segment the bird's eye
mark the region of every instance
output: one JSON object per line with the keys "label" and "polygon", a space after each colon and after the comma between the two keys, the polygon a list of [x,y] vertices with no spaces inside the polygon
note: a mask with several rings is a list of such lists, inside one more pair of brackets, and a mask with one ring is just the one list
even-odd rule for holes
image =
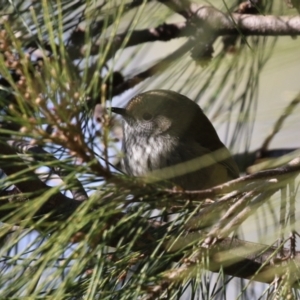
{"label": "bird's eye", "polygon": [[143,114],[142,117],[145,121],[148,121],[152,119],[152,114],[146,112],[146,113]]}

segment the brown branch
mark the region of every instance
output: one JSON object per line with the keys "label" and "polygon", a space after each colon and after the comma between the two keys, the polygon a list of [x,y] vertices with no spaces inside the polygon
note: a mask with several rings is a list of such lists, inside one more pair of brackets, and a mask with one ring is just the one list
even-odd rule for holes
{"label": "brown branch", "polygon": [[[142,30],[136,30],[131,33],[124,32],[126,33],[119,34],[114,37],[113,42],[112,51],[108,55],[110,58],[116,51],[120,49],[122,45],[129,47],[149,42],[162,41],[166,42],[171,40],[171,39],[183,37],[191,35],[194,30],[184,22],[180,23],[176,23],[168,24],[164,23],[156,27]],[[124,42],[128,37],[128,40],[125,44]]]}
{"label": "brown branch", "polygon": [[159,0],[157,1],[164,4],[176,12],[183,15],[187,19],[191,18],[197,24],[201,26],[204,24],[212,30],[216,35],[228,35],[233,34],[235,35],[241,33],[244,35],[280,36],[289,35],[300,35],[300,16],[288,16],[258,15],[248,14],[232,13],[229,15],[211,6],[205,6],[196,4],[189,1],[169,0]]}
{"label": "brown branch", "polygon": [[[216,36],[225,35],[260,35],[265,36],[300,35],[300,16],[268,16],[244,14],[234,13],[230,14],[224,13],[211,6],[200,6],[187,0],[159,0],[157,1],[167,6],[174,11],[182,15],[187,19],[188,23],[161,24],[158,27],[140,30],[134,30],[130,33],[126,32],[116,35],[111,42],[111,48],[108,52],[107,59],[111,58],[117,50],[119,50],[121,45],[128,47],[155,41],[168,41],[175,38],[183,36],[194,36],[196,29],[202,28],[209,29],[208,34],[212,33]],[[66,46],[67,51],[71,59],[77,59],[85,56],[86,50],[85,44],[86,38],[85,30],[81,28],[77,28],[70,36],[70,42]],[[105,22],[102,20],[93,25],[90,32],[90,36],[93,37],[103,31],[103,27],[107,21],[106,17]],[[98,55],[100,45],[106,44],[111,39],[105,39],[94,43],[90,49],[88,55]],[[127,11],[143,3],[143,1],[133,1],[125,6],[124,11]],[[24,36],[23,40],[31,41],[39,39],[33,36],[28,37]],[[108,24],[112,24],[116,14],[112,14],[108,19]],[[33,45],[36,43],[32,42],[27,45]],[[127,42],[123,44],[124,40],[128,38]],[[35,45],[34,48],[39,48]]]}
{"label": "brown branch", "polygon": [[[203,26],[217,36],[224,35],[256,35],[269,36],[300,35],[300,16],[269,16],[256,15],[233,13],[229,15],[220,11],[213,7],[209,6],[199,6],[188,1],[159,1],[188,18],[192,20],[192,24],[187,25],[186,22],[169,24],[162,24],[154,28],[133,31],[130,33],[126,32],[116,35],[111,42],[111,48],[107,56],[107,59],[111,58],[114,54],[121,46],[128,47],[138,45],[144,43],[156,41],[168,41],[175,38],[186,36],[193,36],[197,28],[202,28]],[[84,56],[87,47],[83,46],[85,33],[83,29],[78,29],[73,33],[72,42],[67,48],[70,58],[75,59]],[[99,48],[101,44],[107,44],[109,39],[97,41],[90,49],[89,55],[95,55],[99,54]],[[125,44],[124,39],[128,39]]]}
{"label": "brown branch", "polygon": [[270,36],[281,36],[300,35],[300,16],[278,16],[268,15],[264,16],[260,15],[249,15],[233,13],[229,15],[222,12],[221,11],[210,6],[199,6],[194,3],[191,7],[191,11],[193,12],[193,21],[197,24],[201,26],[204,24],[210,28],[216,35],[227,35],[234,34]]}
{"label": "brown branch", "polygon": [[[116,20],[116,16],[115,11],[113,13],[109,14],[106,13],[104,18],[91,24],[90,33],[91,36],[96,36],[109,26],[113,24]],[[71,33],[71,34],[69,39],[74,46],[79,46],[79,47],[85,43],[85,32],[82,28],[78,27]],[[124,14],[137,7],[141,5],[146,1],[142,0],[134,0],[129,3],[124,4],[123,10],[123,14]],[[154,0],[146,0],[147,4],[148,3]]]}
{"label": "brown branch", "polygon": [[297,175],[300,171],[300,157],[294,159],[287,164],[279,168],[262,171],[252,174],[245,176],[239,178],[220,185],[213,188],[200,191],[191,191],[169,190],[165,190],[165,192],[170,194],[177,195],[185,195],[189,197],[193,196],[198,199],[202,199],[207,198],[214,197],[221,194],[227,193],[234,190],[237,190],[247,183],[252,181],[265,179],[272,178],[281,179],[290,178],[287,176],[291,176]]}
{"label": "brown branch", "polygon": [[[200,210],[198,214],[198,212],[186,222],[184,226],[186,230],[192,231],[201,229],[202,228],[206,228],[210,226],[214,226],[209,235],[213,236],[217,236],[216,232],[220,229],[224,228],[228,223],[233,221],[236,217],[237,213],[242,211],[246,207],[247,207],[252,199],[259,194],[263,194],[268,193],[272,194],[276,192],[280,185],[276,180],[272,179],[270,180],[265,180],[245,185],[244,187],[240,189],[224,195],[224,196],[212,203],[200,206]],[[241,224],[241,215],[236,219],[239,219],[239,224]],[[263,200],[259,203],[263,204]]]}
{"label": "brown branch", "polygon": [[[199,261],[203,261],[203,257],[209,255],[208,264],[204,267],[213,272],[217,272],[222,268],[225,274],[246,279],[267,283],[271,283],[277,274],[284,274],[288,269],[293,270],[293,284],[299,283],[300,274],[299,270],[300,262],[300,251],[297,251],[294,258],[288,259],[283,259],[277,258],[279,253],[279,247],[274,247],[256,243],[249,242],[237,239],[227,238],[217,243],[207,251],[206,247],[201,247],[192,255],[184,260],[185,262],[182,268],[175,269],[166,273],[165,278],[167,281],[172,280],[180,280],[180,278],[186,278],[183,273],[187,272],[191,275],[194,266],[199,265]],[[177,251],[181,248],[194,241],[200,241],[204,238],[204,233],[194,233],[193,235],[175,239],[176,243],[169,250],[169,252]],[[283,253],[285,257],[289,257],[289,249],[284,248]]]}
{"label": "brown branch", "polygon": [[[84,29],[77,27],[70,35],[70,43],[67,47],[67,51],[68,51],[71,59],[77,59],[84,56],[85,50],[86,34]],[[91,37],[99,36],[100,33],[109,26],[113,24],[116,19],[116,15],[114,11],[112,14],[107,15],[101,20],[91,24],[91,28],[89,33]],[[134,0],[129,3],[124,4],[123,10],[123,14],[143,4],[144,4],[145,0]],[[95,43],[90,50],[89,55],[96,55],[99,53],[99,49],[100,43]],[[154,0],[146,0],[147,4],[148,3]],[[105,40],[101,42],[105,45]]]}
{"label": "brown branch", "polygon": [[[165,41],[182,36],[190,36],[195,40],[193,45],[190,45],[188,50],[182,52],[184,53],[196,46],[195,53],[203,53],[196,47],[201,45],[203,36],[209,36],[216,37],[222,35],[277,35],[296,35],[300,34],[300,17],[283,17],[252,15],[243,15],[235,13],[228,15],[212,7],[206,6],[191,5],[190,10],[193,14],[188,26],[186,23],[170,24],[164,24],[152,29],[147,29],[138,31],[134,31],[130,34],[124,33],[115,36],[111,43],[110,49],[107,53],[106,60],[110,59],[114,55],[116,51],[123,47],[127,47],[137,45],[143,43],[157,41]],[[149,68],[148,70],[144,71],[122,83],[113,89],[112,96],[118,95],[135,86],[147,78],[151,77],[155,74],[163,71],[169,63],[167,58]],[[99,53],[99,47],[100,43],[108,43],[109,40],[97,42],[90,52],[91,55]],[[179,57],[178,53],[182,53],[180,48],[174,52],[174,56]],[[75,56],[80,55],[84,55],[83,47]],[[197,35],[198,30],[202,29],[203,33]],[[124,41],[128,38],[128,41]]]}
{"label": "brown branch", "polygon": [[[149,42],[160,41],[168,41],[172,39],[181,37],[191,35],[193,31],[193,28],[187,26],[185,22],[177,23],[168,24],[164,23],[154,28],[145,29],[141,30],[135,30],[130,33],[126,32],[116,35],[112,40],[108,39],[101,39],[93,44],[89,51],[89,55],[98,55],[100,46],[103,45],[111,44],[110,50],[107,54],[106,60],[110,59],[121,47],[130,47]],[[69,54],[71,59],[77,59],[85,56],[86,46],[82,45],[84,41],[83,39],[82,44],[78,43],[80,42],[73,43],[67,46],[67,50]],[[78,28],[76,34],[85,36],[84,30]],[[127,39],[126,43],[123,42]]]}
{"label": "brown branch", "polygon": [[[278,189],[272,189],[257,195],[252,199],[248,206],[247,204],[250,200],[249,198],[252,196],[251,193],[246,194],[241,200],[240,204],[239,201],[232,206],[235,214],[232,218],[228,219],[228,215],[226,214],[222,217],[220,221],[208,234],[205,240],[204,244],[209,245],[217,240],[216,239],[220,240],[225,238],[229,236],[231,232],[235,230],[251,215],[273,195]],[[242,206],[238,208],[236,205]],[[233,211],[230,212],[233,213]]]}

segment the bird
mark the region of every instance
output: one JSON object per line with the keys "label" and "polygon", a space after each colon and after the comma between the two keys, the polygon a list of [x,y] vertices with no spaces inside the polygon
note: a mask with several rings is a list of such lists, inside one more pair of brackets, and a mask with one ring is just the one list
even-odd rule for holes
{"label": "bird", "polygon": [[121,116],[123,120],[122,124],[123,132],[122,146],[123,158],[121,163],[125,172],[131,176],[147,178],[151,181],[164,182],[168,185],[176,186],[184,190],[200,190],[207,189],[239,177],[239,170],[229,151],[221,141],[215,129],[198,104],[183,95],[171,90],[156,89],[147,91],[134,96],[124,108],[112,106],[111,111]]}

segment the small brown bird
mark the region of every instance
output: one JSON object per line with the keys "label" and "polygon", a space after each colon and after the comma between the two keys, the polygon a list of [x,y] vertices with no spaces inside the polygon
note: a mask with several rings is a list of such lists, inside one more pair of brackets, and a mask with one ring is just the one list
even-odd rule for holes
{"label": "small brown bird", "polygon": [[124,157],[122,163],[125,170],[131,176],[147,176],[158,181],[166,180],[187,190],[197,190],[209,188],[233,179],[239,176],[238,168],[228,150],[220,140],[212,124],[197,104],[181,94],[167,90],[151,90],[136,96],[123,108],[112,107],[112,111],[123,116],[123,147]]}

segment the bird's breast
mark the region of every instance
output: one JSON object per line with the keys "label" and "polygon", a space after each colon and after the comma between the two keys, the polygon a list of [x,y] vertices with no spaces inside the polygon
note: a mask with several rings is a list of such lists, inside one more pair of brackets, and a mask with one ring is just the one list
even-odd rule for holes
{"label": "bird's breast", "polygon": [[123,165],[127,173],[134,176],[143,176],[152,171],[164,168],[171,165],[170,158],[170,153],[174,152],[176,148],[176,139],[170,139],[165,137],[157,136],[151,136],[149,137],[145,136],[133,135],[129,137],[125,137],[123,145],[124,157],[123,161]]}
{"label": "bird's breast", "polygon": [[209,188],[229,180],[226,167],[216,162],[213,156],[209,150],[201,146],[196,142],[188,140],[180,140],[170,136],[149,136],[130,135],[129,138],[125,136],[123,142],[123,149],[124,153],[123,166],[125,170],[129,175],[142,177],[155,170],[164,169],[163,173],[158,173],[154,176],[162,176],[160,179],[169,181],[188,190],[196,190]]}

